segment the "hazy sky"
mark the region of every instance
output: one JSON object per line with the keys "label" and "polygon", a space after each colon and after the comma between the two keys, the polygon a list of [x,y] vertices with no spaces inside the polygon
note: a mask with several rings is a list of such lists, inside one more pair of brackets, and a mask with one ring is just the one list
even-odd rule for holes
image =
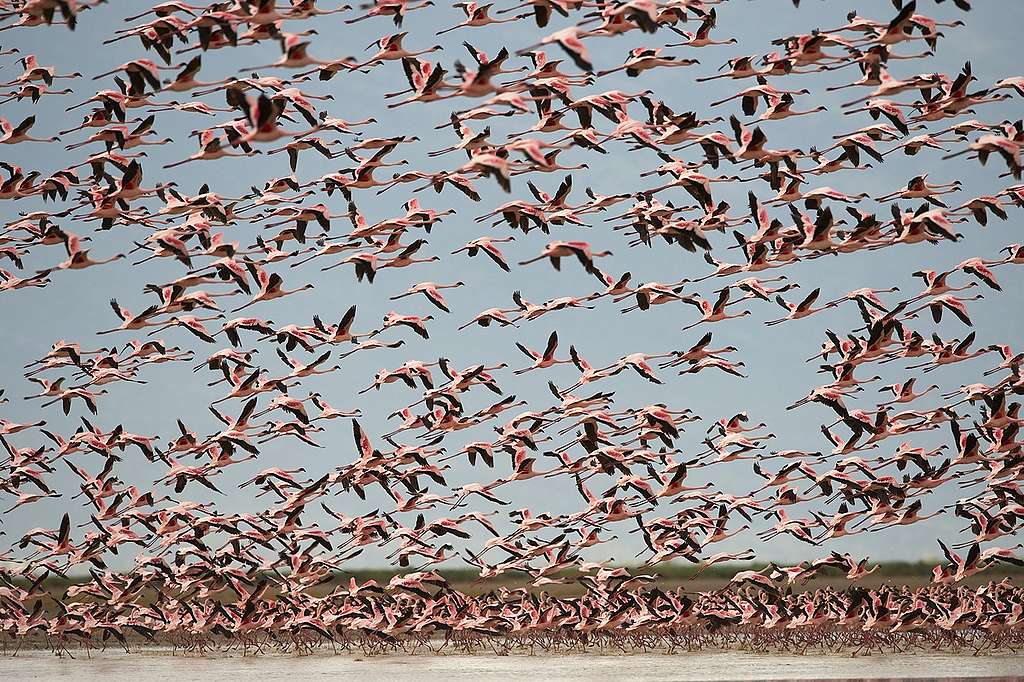
{"label": "hazy sky", "polygon": [[[355,354],[337,373],[305,380],[297,395],[319,390],[337,408],[362,408],[361,423],[375,441],[398,424],[385,415],[419,398],[400,383],[357,397],[379,368],[393,368],[412,358],[432,362],[442,354],[460,368],[476,362],[526,365],[514,342],[541,349],[551,329],[558,328],[563,356],[572,342],[594,366],[604,366],[624,354],[688,348],[708,329],[679,330],[696,316],[691,305],[668,305],[624,315],[606,298],[594,310],[558,312],[513,329],[456,328],[487,307],[510,307],[514,289],[531,301],[593,292],[595,280],[569,261],[558,274],[545,261],[504,273],[485,258],[448,255],[473,237],[508,233],[473,219],[510,198],[481,178],[482,202],[474,204],[452,189],[417,194],[425,207],[458,211],[433,229],[420,255],[440,255],[439,263],[381,272],[373,285],[356,282],[351,266],[320,273],[323,260],[295,269],[279,267],[288,288],[315,280],[316,290],[249,310],[276,323],[309,324],[312,314],[336,321],[350,304],[359,304],[356,330],[373,328],[387,310],[434,316],[427,342],[405,331],[388,331],[386,339],[406,338],[402,349]],[[805,361],[822,343],[824,329],[849,330],[860,325],[853,303],[804,320],[768,328],[760,324],[781,314],[775,305],[747,303],[751,317],[712,326],[715,345],[737,345],[750,377],[747,381],[712,371],[679,377],[664,369],[664,386],[654,386],[630,371],[595,385],[614,392],[618,409],[658,402],[692,409],[706,421],[691,426],[678,445],[696,454],[707,423],[744,409],[778,435],[772,449],[827,448],[818,426],[834,415],[818,405],[787,413],[783,408],[826,379]],[[51,286],[0,295],[0,384],[13,400],[0,409],[4,418],[23,422],[39,418],[39,405],[19,398],[35,390],[22,377],[23,365],[44,354],[58,337],[79,342],[85,347],[127,342],[134,334],[95,337],[92,332],[117,325],[107,300],[112,297],[134,312],[154,302],[142,286],[181,276],[181,264],[156,261],[134,268],[122,260],[110,266],[54,275]],[[693,109],[703,116],[740,114],[738,102],[709,110],[708,104],[749,86],[752,81],[694,83],[733,56],[769,52],[772,38],[845,24],[846,3],[805,2],[799,11],[783,0],[754,3],[734,0],[718,7],[717,39],[737,37],[739,45],[667,52],[702,60],[698,67],[648,71],[640,78],[608,77],[574,94],[651,89],[677,112]],[[57,27],[0,32],[0,46],[34,54],[61,73],[78,70],[88,77],[70,82],[76,94],[4,105],[0,115],[16,123],[31,112],[38,116],[34,134],[49,135],[80,122],[79,112],[63,111],[113,81],[88,78],[143,54],[136,39],[98,46],[124,24],[125,3],[111,3],[81,14],[75,33]],[[807,292],[820,285],[824,302],[855,288],[900,286],[907,295],[920,289],[909,273],[921,268],[943,269],[971,256],[995,257],[1002,246],[1020,239],[1014,209],[1009,223],[961,224],[965,239],[957,244],[921,245],[816,259],[784,269]],[[381,94],[406,87],[399,63],[388,63],[367,74],[341,74],[325,85],[313,79],[300,87],[335,97],[325,108],[342,119],[378,118],[366,135],[415,134],[423,141],[398,149],[413,169],[431,172],[463,163],[455,154],[430,160],[425,153],[456,142],[446,123],[451,102],[383,109]],[[1017,72],[1024,3],[979,1],[971,14],[924,0],[919,11],[944,19],[964,18],[969,26],[946,31],[935,58],[890,64],[895,78],[936,71],[954,75],[970,59],[980,88]],[[177,416],[202,435],[218,428],[205,407],[225,389],[206,387],[210,372],[193,373],[182,363],[145,368],[146,386],[118,384],[100,402],[99,426],[172,437]],[[175,179],[186,194],[205,182],[225,197],[289,172],[284,154],[198,163],[167,172],[159,167],[197,150],[189,132],[231,118],[230,113],[207,117],[171,111],[157,115],[156,130],[176,143],[147,149],[144,186]],[[553,227],[551,237],[535,231],[502,247],[511,262],[536,255],[549,239],[581,239],[615,254],[598,265],[610,274],[632,271],[634,283],[699,277],[710,269],[700,256],[664,243],[629,249],[631,236],[592,215],[589,227]],[[809,184],[876,196],[896,190],[921,171],[937,182],[963,181],[965,190],[950,203],[1007,187],[999,158],[983,169],[974,161],[941,162],[942,151],[925,150],[913,158],[893,153],[879,169],[829,175]],[[838,104],[868,91],[824,92],[824,87],[857,78],[853,67],[823,75],[796,75],[772,82],[777,88],[810,88],[816,95],[798,98],[798,110],[825,104],[829,113],[764,124],[771,148],[828,148],[836,135],[870,124],[868,115],[843,116]],[[302,466],[314,477],[355,458],[349,423],[335,419],[317,439],[325,447],[316,450],[285,439],[263,446],[260,459],[231,468],[218,478],[221,512],[261,510],[267,503],[232,485],[268,465]],[[812,551],[782,537],[764,545],[749,532],[720,545],[720,550],[752,546],[764,558],[801,559],[835,549],[878,558],[918,558],[936,555],[935,536],[952,537],[962,523],[949,515],[910,528],[865,534]],[[435,7],[406,17],[407,49],[421,49],[440,42],[445,50],[432,56],[447,65],[472,59],[460,43],[466,39],[491,56],[504,45],[514,52],[569,23],[556,15],[545,30],[527,22],[458,31],[436,38],[433,33],[464,19],[457,8]],[[649,149],[630,153],[622,142],[611,142],[608,156],[573,149],[561,155],[561,163],[588,163],[591,169],[574,173],[573,203],[581,202],[586,185],[603,194],[654,187],[662,180],[637,176],[661,163]],[[1020,273],[1008,267],[999,271],[1004,291],[970,305],[980,344],[1017,341],[1023,328],[1020,312],[1024,297]],[[386,18],[345,26],[347,14],[288,24],[289,32],[316,26],[310,53],[322,59],[367,55],[365,44],[396,29]],[[61,511],[75,509],[84,521],[83,499],[69,500],[78,483],[62,465],[51,479],[66,496],[20,509],[3,521],[9,539],[36,525],[56,524]],[[501,495],[536,511],[576,511],[582,502],[568,477],[505,485]],[[217,80],[279,58],[276,42],[204,53],[201,80]],[[552,404],[546,381],[566,387],[576,380],[576,368],[562,366],[521,376],[499,375],[502,388],[540,410]],[[60,144],[19,144],[0,152],[2,160],[50,174],[98,149],[65,152]],[[653,36],[637,32],[586,41],[597,69],[612,68],[634,47],[682,41],[665,30]],[[63,220],[60,225],[81,235],[93,233],[92,254],[98,258],[125,251],[147,234],[137,225],[94,234],[95,225]],[[401,214],[412,187],[406,184],[381,195],[359,190],[354,199],[369,222]],[[693,474],[737,495],[760,486],[747,461]],[[467,282],[468,287],[445,292],[454,313],[446,316],[420,297],[387,301],[417,281]],[[745,214],[748,189],[767,200],[773,193],[764,183],[722,183],[715,186],[715,199],[729,201],[736,215]],[[947,391],[976,380],[991,357],[928,374]],[[122,479],[147,486],[164,472],[131,450],[117,468]],[[299,159],[298,178],[305,182],[349,164],[307,152]],[[505,456],[494,470],[469,469],[459,460],[448,478],[452,486],[508,474]],[[491,125],[493,141],[536,122],[533,114],[469,124],[476,130]],[[326,502],[350,515],[390,504],[375,489],[366,503],[345,495]],[[630,562],[641,545],[635,533],[592,553]],[[1024,114],[1020,98],[981,109],[976,118],[992,122]],[[75,428],[80,405],[66,419],[56,404],[44,410],[50,428],[67,434]],[[172,329],[159,337],[205,355],[219,348]],[[35,247],[26,267],[35,270],[65,259],[62,249]],[[493,439],[494,421],[446,440],[450,452],[469,440]],[[888,21],[894,10],[889,0],[856,3],[861,15]],[[32,200],[0,203],[4,223],[42,205]],[[226,238],[251,245],[259,228],[242,222],[225,230]],[[729,235],[713,235],[716,257],[740,259]],[[942,337],[964,336],[966,329],[951,315],[937,327]],[[959,492],[955,486],[929,496],[926,510],[954,500]],[[467,400],[467,412],[485,406],[496,396],[477,388]],[[259,360],[275,374],[285,369],[265,343]],[[527,176],[552,193],[565,174]],[[21,70],[12,57],[4,57],[0,80],[13,79]],[[923,447],[949,438],[946,430],[914,438]],[[716,278],[691,289],[708,297],[724,283]],[[524,177],[516,177],[512,197],[530,199]],[[37,433],[11,437],[20,448],[38,443]],[[658,198],[690,204],[682,190],[670,190]],[[77,455],[90,471],[101,468],[99,457]],[[339,194],[325,201],[339,215],[346,207]],[[185,494],[202,501],[207,491],[190,484]],[[876,401],[873,388],[855,405],[870,408]],[[367,552],[358,562],[379,566],[381,556]],[[884,365],[886,384],[905,375]],[[862,206],[887,217],[889,208],[868,202]],[[181,96],[166,92],[153,98],[161,103]],[[914,408],[935,406],[934,393]],[[916,329],[931,330],[931,321],[922,317]],[[467,109],[483,102],[462,100],[456,106]],[[348,228],[347,220],[337,219],[335,234]],[[892,438],[879,453],[887,453],[900,442]],[[219,93],[203,100],[223,107]],[[78,133],[66,136],[66,144],[85,139]],[[896,47],[903,55],[922,46]],[[773,210],[788,224],[788,210]],[[726,161],[720,172],[737,172]],[[548,55],[564,57],[554,45]]]}

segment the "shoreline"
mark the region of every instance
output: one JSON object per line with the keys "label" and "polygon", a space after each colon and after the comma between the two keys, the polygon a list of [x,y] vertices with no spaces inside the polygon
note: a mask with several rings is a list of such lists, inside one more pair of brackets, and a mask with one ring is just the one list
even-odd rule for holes
{"label": "shoreline", "polygon": [[[124,643],[113,637],[98,641],[70,640],[62,642],[40,635],[0,638],[0,658],[10,658],[25,652],[51,652],[55,657],[136,656],[168,656],[174,658],[292,657],[327,656],[378,658],[396,657],[501,656],[701,656],[721,654],[737,654],[757,656],[804,656],[840,659],[930,654],[981,657],[1024,657],[1024,633],[1013,631],[990,633],[979,630],[965,630],[953,635],[938,630],[919,632],[865,631],[860,628],[813,628],[811,632],[754,628],[713,633],[697,630],[669,633],[593,633],[588,636],[549,635],[429,637],[382,638],[381,634],[354,632],[331,639],[298,635],[284,631],[254,633],[252,637],[231,639],[186,633],[174,634],[162,633],[152,640],[134,634],[124,637]],[[943,646],[935,637],[944,635],[949,641]]]}

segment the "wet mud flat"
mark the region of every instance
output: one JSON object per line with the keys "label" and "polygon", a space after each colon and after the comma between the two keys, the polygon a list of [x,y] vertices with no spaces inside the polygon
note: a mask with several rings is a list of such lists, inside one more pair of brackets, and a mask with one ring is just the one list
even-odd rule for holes
{"label": "wet mud flat", "polygon": [[218,681],[229,679],[315,679],[351,675],[361,680],[504,679],[589,680],[723,680],[844,679],[850,680],[911,679],[967,679],[990,678],[1019,679],[1024,667],[1024,655],[1007,651],[973,655],[969,652],[918,651],[854,656],[852,651],[822,654],[753,653],[735,650],[618,653],[604,652],[522,653],[434,653],[424,648],[421,653],[366,656],[350,651],[336,653],[329,648],[318,648],[307,654],[271,652],[245,656],[241,650],[212,650],[202,655],[186,654],[170,646],[136,646],[130,654],[119,648],[71,650],[74,658],[37,647],[22,647],[15,655],[11,649],[0,661],[0,680],[74,679],[78,682],[118,679]]}

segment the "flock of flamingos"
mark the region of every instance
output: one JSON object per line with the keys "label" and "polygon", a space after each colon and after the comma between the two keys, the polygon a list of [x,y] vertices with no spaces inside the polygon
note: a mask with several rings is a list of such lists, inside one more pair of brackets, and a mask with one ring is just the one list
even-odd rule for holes
{"label": "flock of flamingos", "polygon": [[[973,330],[972,300],[997,297],[1024,257],[1021,243],[934,272],[916,265],[977,229],[997,230],[1023,205],[1021,123],[986,117],[987,106],[1024,97],[1024,76],[982,80],[966,62],[958,73],[929,73],[927,64],[972,16],[967,0],[897,1],[888,16],[849,15],[841,26],[776,38],[769,54],[742,55],[718,19],[726,0],[532,0],[503,7],[457,1],[466,18],[446,30],[469,37],[490,24],[511,22],[542,37],[536,44],[443,50],[415,28],[434,2],[382,0],[358,8],[229,0],[201,7],[172,0],[103,28],[107,44],[137,45],[137,57],[96,76],[100,89],[81,88],[93,74],[60,73],[40,55],[2,48],[0,144],[36,145],[38,169],[1,161],[0,299],[6,307],[27,288],[69,288],[77,270],[177,266],[180,276],[117,302],[98,339],[60,339],[29,365],[20,391],[9,376],[0,402],[36,400],[38,422],[0,421],[4,452],[0,491],[8,519],[55,503],[68,512],[6,541],[0,552],[0,627],[7,648],[34,641],[57,651],[156,640],[191,649],[359,646],[368,651],[429,648],[695,647],[733,643],[754,647],[1012,647],[1024,641],[1024,592],[1011,581],[974,577],[995,566],[1024,566],[1015,538],[1024,515],[1020,401],[1024,355]],[[792,404],[823,437],[823,451],[781,450],[754,410],[700,418],[684,402],[710,375],[744,384],[744,348],[716,343],[711,330],[720,324],[745,325],[763,342],[777,325],[800,325],[825,379]],[[925,587],[860,586],[876,567],[869,558],[830,550],[830,540],[920,523],[938,513],[958,518],[961,536],[937,541],[943,557]],[[221,387],[212,431],[169,415],[161,434],[134,433],[118,416],[118,384],[143,382],[158,363]],[[605,366],[586,360],[586,343],[552,322],[569,309],[611,312],[621,321],[673,309],[685,330],[653,342],[672,350],[627,353]],[[467,256],[503,283],[536,276],[539,268],[586,273],[587,290],[477,311],[457,275],[389,289],[392,268],[463,274]],[[900,250],[919,291],[859,288],[828,302],[789,266],[822,257],[841,259],[883,249]],[[444,120],[431,140],[333,116],[351,83],[380,69],[402,85],[377,100]],[[801,76],[811,72],[854,94],[844,109],[852,128],[810,149],[773,149],[768,137],[784,119],[820,115]],[[805,543],[809,561],[738,572],[723,588],[698,593],[653,582],[663,561],[706,566],[754,560],[782,535]],[[522,366],[423,359],[416,349],[443,318],[483,328],[499,343],[522,351]],[[0,0],[0,30],[33,31],[40,52],[100,11],[82,0]],[[831,174],[877,175],[891,154],[916,157],[925,171],[883,196],[844,193],[824,185]],[[616,267],[613,254],[574,237],[585,232],[602,247],[671,253],[688,277],[658,283]],[[312,291],[323,269],[354,268],[352,285],[395,303],[381,322],[364,319],[341,295]],[[586,186],[587,159],[605,153],[646,166],[620,194],[601,195]],[[365,58],[315,58],[339,46],[312,42],[318,27],[362,22],[378,38]],[[200,78],[217,54],[257,44],[281,49],[277,61],[213,83]],[[364,365],[375,349],[400,347],[408,360],[351,386],[310,390],[306,379]],[[560,480],[575,513],[509,507],[508,492],[540,477]],[[228,157],[227,172],[271,170],[244,196],[225,196],[191,178],[205,162]],[[145,147],[172,142],[158,131],[173,117],[188,117],[199,150],[159,169]],[[527,587],[468,594],[447,583],[439,566],[471,565],[482,579],[525,576]],[[627,404],[608,387],[619,382],[678,383],[679,404]],[[246,514],[219,510],[227,469],[254,459],[259,472],[238,485],[257,507]],[[39,131],[30,108],[63,95],[82,122],[63,131]],[[595,560],[589,551],[616,536],[643,539],[636,567]],[[364,430],[357,389],[392,400],[391,432]],[[736,93],[704,112],[678,110],[684,93],[714,78]],[[344,569],[370,547],[393,562],[395,578],[359,582]],[[705,479],[744,459],[764,485],[732,494]],[[600,71],[588,49],[603,38],[627,35],[634,45],[621,64]],[[840,305],[860,312],[855,327],[830,329],[799,321]],[[939,387],[945,366],[972,362],[976,383]],[[339,160],[346,167],[318,178],[302,176],[308,154]],[[546,392],[522,401],[502,384],[527,372]],[[331,429],[352,430],[355,448],[310,450]],[[474,238],[452,253],[431,247],[439,232],[457,229]],[[320,296],[320,316],[296,320],[290,302]],[[960,176],[990,177],[990,194],[965,197]],[[264,458],[264,443],[277,440],[312,457]],[[437,170],[411,169],[406,149],[427,148]],[[619,70],[640,84],[635,93],[601,88]],[[540,233],[547,244],[522,261],[505,256]],[[732,207],[714,195],[740,182],[749,204]],[[800,589],[820,575],[846,576],[846,588]],[[374,224],[360,210],[383,202],[403,208]],[[645,89],[651,70],[668,71],[673,93]],[[761,551],[717,552],[715,544],[737,535]],[[163,472],[149,487],[124,482],[140,466]],[[481,204],[477,213],[452,217],[452,195]],[[883,365],[903,378],[883,388],[867,377]],[[518,334],[543,325],[546,347],[530,348]],[[96,255],[100,234],[124,244],[123,253]],[[939,487],[958,490],[954,505],[929,505]],[[81,424],[72,432],[54,432],[61,411]],[[925,431],[944,435],[938,448],[914,445]],[[574,382],[552,380],[559,364],[577,368]],[[74,489],[56,489],[54,474],[74,474]],[[475,477],[465,486],[447,483],[456,469]],[[733,54],[717,73],[710,52]],[[575,583],[581,596],[562,596],[561,583]],[[53,579],[83,577],[54,592]],[[496,134],[501,120],[520,131]]]}

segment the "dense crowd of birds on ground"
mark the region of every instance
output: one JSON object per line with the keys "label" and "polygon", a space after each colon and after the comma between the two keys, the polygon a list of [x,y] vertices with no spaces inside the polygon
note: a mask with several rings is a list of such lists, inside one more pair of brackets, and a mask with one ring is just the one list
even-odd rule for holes
{"label": "dense crowd of birds on ground", "polygon": [[[67,110],[87,109],[82,123],[51,137],[34,137],[35,117],[0,122],[0,143],[84,149],[56,173],[1,162],[5,225],[0,233],[0,292],[61,285],[73,272],[121,260],[179,262],[181,277],[145,287],[150,301],[130,309],[112,299],[114,345],[102,348],[61,339],[26,368],[43,414],[35,424],[0,420],[4,459],[0,487],[7,515],[52,497],[85,501],[89,519],[76,528],[69,514],[16,538],[0,555],[0,626],[9,644],[37,636],[56,649],[165,636],[183,647],[358,644],[372,651],[443,643],[455,647],[700,646],[728,641],[753,646],[1013,646],[1021,641],[1024,593],[1009,580],[967,588],[961,582],[998,564],[1024,565],[1012,541],[1024,512],[1019,410],[1024,356],[1001,343],[976,344],[969,302],[1001,291],[1000,277],[1024,263],[1024,245],[967,258],[948,271],[919,270],[919,292],[860,288],[825,303],[814,286],[782,274],[794,262],[898,247],[914,254],[1024,207],[1021,121],[985,121],[985,105],[1024,95],[1022,76],[977,86],[970,62],[955,74],[890,75],[934,54],[963,21],[939,22],[910,0],[879,19],[850,13],[844,26],[776,39],[772,54],[734,57],[714,76],[677,75],[688,86],[730,78],[738,92],[713,106],[738,109],[728,118],[674,110],[653,91],[577,93],[620,69],[643,84],[645,71],[698,65],[661,48],[636,47],[617,68],[595,72],[586,44],[630,32],[691,48],[730,44],[711,0],[532,0],[505,8],[458,2],[467,18],[449,31],[512,21],[544,27],[554,18],[580,19],[531,45],[483,51],[466,42],[471,63],[430,62],[414,31],[383,35],[368,60],[311,57],[312,28],[292,33],[294,21],[402,23],[434,3],[385,0],[357,8],[233,0],[202,7],[169,0],[112,28],[107,42],[136,41],[139,56],[95,78],[111,81]],[[829,378],[788,409],[815,404],[835,417],[820,429],[831,451],[770,450],[774,435],[742,412],[706,423],[682,404],[621,405],[601,383],[624,372],[656,384],[707,371],[745,377],[742,348],[715,345],[711,325],[771,310],[765,325],[787,324],[840,305],[858,308],[860,328],[826,331],[814,358]],[[515,292],[511,306],[474,311],[450,307],[444,292],[467,283],[426,281],[395,293],[380,273],[442,260],[430,252],[431,233],[452,211],[427,208],[420,191],[459,192],[477,202],[480,182],[530,193],[471,216],[485,233],[443,259],[455,271],[461,258],[482,256],[507,273],[522,274],[534,262],[582,269],[595,280],[593,291],[534,302]],[[522,368],[413,359],[435,316],[390,312],[376,325],[349,310],[281,324],[283,310],[266,304],[314,288],[292,268],[311,260],[327,269],[353,266],[356,279],[395,301],[422,296],[442,314],[495,330],[526,356]],[[614,306],[635,315],[666,304],[695,313],[691,341],[653,352],[631,352],[600,368],[552,331],[543,350],[515,342],[515,330],[565,310]],[[414,135],[373,135],[375,120],[343,121],[325,108],[346,79],[377,68],[404,74],[408,88],[382,95],[389,108],[446,100],[455,143],[430,152],[442,170],[397,170]],[[172,111],[223,121],[195,131],[199,151],[165,168],[234,156],[286,153],[292,172],[236,198],[205,184],[189,195],[183,178],[144,186],[145,146],[164,144],[158,120]],[[209,374],[225,393],[209,407],[221,426],[205,435],[169,414],[167,433],[132,433],[128,424],[99,427],[119,382],[145,383],[148,366],[167,363]],[[945,557],[924,588],[858,588],[871,560],[826,549],[832,539],[914,524],[944,512],[963,519],[961,542],[938,542]],[[216,494],[223,469],[260,456],[262,444],[278,439],[315,448],[319,433],[340,421],[354,432],[354,454],[320,476],[273,462],[240,486],[258,490],[259,511],[231,514],[187,497],[198,490]],[[850,195],[819,184],[830,173],[872,172],[892,153],[967,157],[997,166],[1003,183],[987,195],[952,202],[962,182],[934,182],[924,173],[884,196]],[[516,267],[502,251],[519,234],[610,224],[635,248],[677,250],[688,265],[709,264],[707,276],[660,283],[612,270],[613,256],[584,241],[555,239]],[[407,386],[389,434],[367,433],[356,409],[339,409],[301,383],[374,350],[402,346],[411,359],[372,377],[363,392]],[[742,533],[797,538],[821,559],[738,572],[724,589],[696,594],[653,586],[651,570],[667,560],[713,565],[755,559],[755,550],[715,553],[715,544]],[[769,123],[819,112],[800,103],[811,91],[780,86],[811,72],[835,74],[835,86],[864,94],[844,109],[865,124],[810,152],[768,147]],[[579,156],[647,150],[663,162],[640,176],[660,176],[665,184],[602,196],[573,179],[587,165],[559,159],[568,149]],[[58,73],[40,57],[2,49],[5,104],[82,93],[80,73]],[[0,30],[68,31],[95,7],[75,0],[1,0]],[[562,478],[583,504],[575,514],[503,509],[506,489],[539,477]],[[281,58],[251,74],[205,83],[198,76],[215,51],[262,42],[281,45]],[[475,567],[482,578],[525,573],[532,587],[468,596],[451,587],[435,569],[455,559]],[[573,386],[547,382],[553,402],[528,405],[502,389],[503,378],[569,364],[580,372]],[[689,473],[747,459],[764,485],[738,494],[688,481]],[[344,580],[344,567],[368,547],[382,547],[401,572],[388,582]],[[636,570],[586,558],[612,534],[638,533],[645,547]],[[948,393],[921,377],[973,358],[984,358],[983,377]],[[165,468],[150,489],[127,485],[117,476],[137,456]],[[297,168],[306,152],[342,160],[348,168],[303,182]],[[403,212],[371,225],[358,207],[405,191]],[[125,252],[95,257],[85,226],[124,235]],[[872,399],[871,366],[904,362],[907,375]],[[716,183],[754,182],[747,207],[714,200]],[[842,571],[849,589],[795,590],[823,570]],[[373,488],[394,504],[359,516],[342,511]],[[92,576],[44,603],[46,579],[86,571]],[[950,507],[926,509],[926,494],[942,486],[961,486],[963,497]],[[484,476],[479,482],[449,487],[445,474],[457,458]],[[487,120],[511,116],[527,121],[522,132],[494,140]],[[583,597],[555,597],[543,590],[571,573],[586,589]],[[81,416],[73,434],[48,430],[47,409]],[[42,271],[27,271],[23,259],[59,250],[67,257]],[[63,466],[80,478],[78,491],[56,490],[48,481]],[[915,434],[949,431],[949,443],[929,450],[914,445]],[[55,206],[11,216],[19,200],[32,197]],[[130,573],[107,568],[113,555],[134,557]],[[679,443],[685,428],[705,433],[697,449]],[[328,514],[333,528],[303,522],[313,508]],[[952,336],[937,333],[944,314],[963,328]],[[180,329],[181,347],[153,337]],[[930,409],[912,405],[932,393],[943,400]],[[244,229],[257,235],[248,247],[232,238]],[[737,245],[711,248],[716,231]],[[774,524],[755,533],[759,516]]]}

